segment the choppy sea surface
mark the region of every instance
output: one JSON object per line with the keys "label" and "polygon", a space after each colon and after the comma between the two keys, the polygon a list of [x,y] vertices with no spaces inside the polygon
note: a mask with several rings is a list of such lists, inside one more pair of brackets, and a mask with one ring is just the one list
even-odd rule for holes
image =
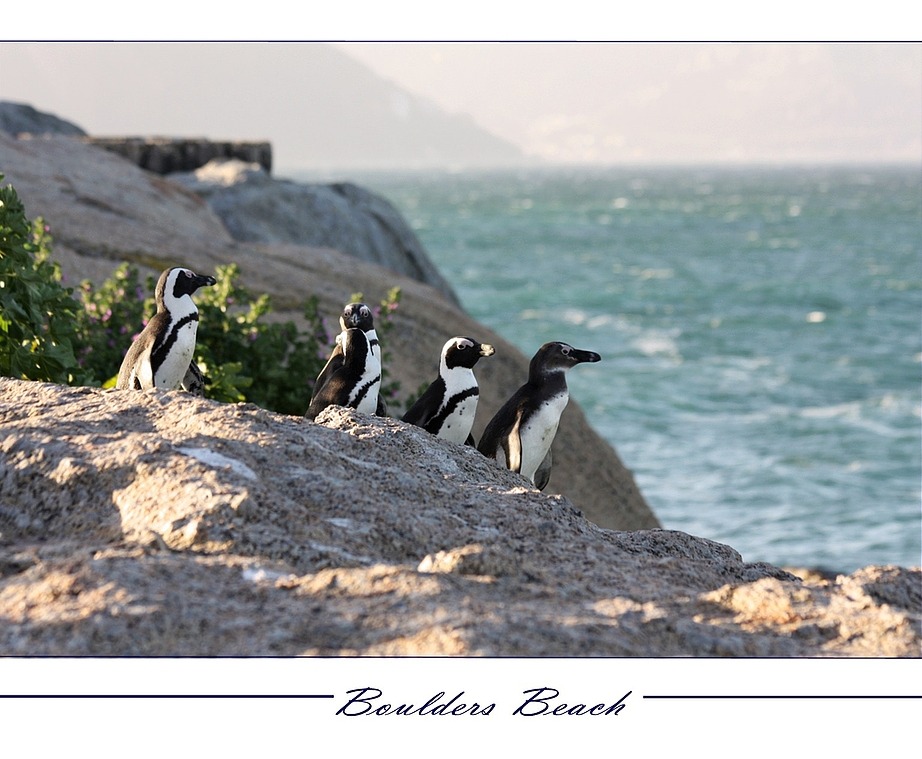
{"label": "choppy sea surface", "polygon": [[531,355],[546,340],[561,340],[602,354],[602,363],[575,367],[568,376],[572,396],[630,469],[663,526],[730,544],[748,560],[849,571],[871,564],[920,565],[922,555],[922,167],[793,167],[785,168],[680,168],[558,169],[464,173],[373,174],[347,177],[387,197],[406,217],[471,314]]}

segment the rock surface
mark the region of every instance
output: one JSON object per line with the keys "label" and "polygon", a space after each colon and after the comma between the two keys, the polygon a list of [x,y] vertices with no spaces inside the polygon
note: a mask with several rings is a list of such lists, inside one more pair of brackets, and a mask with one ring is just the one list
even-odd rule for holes
{"label": "rock surface", "polygon": [[139,167],[160,174],[194,171],[213,160],[236,160],[255,163],[268,173],[272,168],[272,148],[269,142],[218,141],[202,138],[132,137],[86,137],[87,142],[123,156]]}
{"label": "rock surface", "polygon": [[366,262],[377,264],[432,286],[457,305],[459,301],[453,289],[434,265],[414,232],[393,205],[383,198],[353,183],[315,184],[272,179],[255,164],[242,161],[220,161],[216,160],[191,173],[170,175],[171,179],[198,193],[205,199],[235,240],[264,243],[289,243],[335,249]]}
{"label": "rock surface", "polygon": [[0,379],[0,655],[357,655],[612,656],[920,656],[922,601],[919,568],[869,567],[846,577],[808,584],[776,566],[747,563],[730,547],[671,530],[616,532],[593,525],[565,497],[542,494],[468,447],[443,442],[412,426],[333,407],[313,422],[244,405],[221,404],[177,392],[106,391]]}
{"label": "rock surface", "polygon": [[[30,217],[43,216],[55,240],[54,255],[61,264],[66,283],[75,285],[84,278],[100,282],[122,261],[131,261],[152,275],[171,265],[185,265],[201,272],[213,272],[216,266],[236,262],[240,267],[242,283],[254,293],[269,292],[279,318],[300,321],[302,304],[309,295],[318,295],[322,311],[334,325],[342,308],[354,292],[361,292],[369,303],[378,303],[394,285],[402,289],[402,299],[382,354],[392,376],[409,392],[434,379],[442,344],[453,335],[469,335],[495,346],[497,353],[477,366],[482,395],[473,433],[478,437],[487,421],[527,376],[528,356],[474,320],[434,288],[373,263],[361,263],[337,250],[282,243],[251,243],[236,241],[203,199],[177,183],[142,170],[116,155],[65,136],[17,140],[0,132],[0,171],[18,192]],[[575,397],[563,414],[554,449],[555,466],[548,491],[567,495],[596,525],[627,531],[661,526],[615,451],[589,425]]]}
{"label": "rock surface", "polygon": [[15,136],[22,134],[40,135],[55,134],[77,136],[86,136],[84,130],[77,125],[51,114],[37,110],[31,105],[6,101],[0,101],[0,131]]}

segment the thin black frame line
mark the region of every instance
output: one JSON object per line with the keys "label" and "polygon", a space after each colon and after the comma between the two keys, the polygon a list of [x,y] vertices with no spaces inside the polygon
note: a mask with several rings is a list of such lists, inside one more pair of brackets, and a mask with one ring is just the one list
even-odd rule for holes
{"label": "thin black frame line", "polygon": [[922,699],[922,695],[750,695],[642,695],[643,699]]}
{"label": "thin black frame line", "polygon": [[289,699],[332,699],[336,696],[332,694],[0,694],[0,699],[151,699]]}

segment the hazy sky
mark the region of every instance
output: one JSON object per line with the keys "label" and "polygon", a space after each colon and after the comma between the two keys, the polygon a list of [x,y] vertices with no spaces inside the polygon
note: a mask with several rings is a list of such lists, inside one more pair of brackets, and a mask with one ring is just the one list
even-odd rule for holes
{"label": "hazy sky", "polygon": [[469,113],[480,125],[522,147],[528,153],[553,161],[839,161],[922,161],[922,44],[880,44],[592,43],[380,44],[343,44],[338,47],[382,75],[452,111]]}
{"label": "hazy sky", "polygon": [[[548,162],[597,164],[703,162],[922,162],[922,44],[660,43],[505,43],[342,43],[329,46],[371,69],[374,74],[453,113],[468,115],[475,124],[519,147],[525,154]],[[317,164],[306,152],[355,130],[363,143],[376,133],[373,118],[353,109],[371,99],[375,91],[354,92],[354,68],[313,54],[320,43],[232,45],[212,44],[167,45],[44,45],[0,43],[0,99],[23,101],[72,121],[94,134],[135,134],[207,137],[215,139],[270,139],[282,169]]]}

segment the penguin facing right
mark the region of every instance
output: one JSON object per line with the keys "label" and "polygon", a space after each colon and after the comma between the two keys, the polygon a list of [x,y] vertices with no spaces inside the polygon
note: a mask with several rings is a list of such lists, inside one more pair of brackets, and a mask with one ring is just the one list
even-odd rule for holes
{"label": "penguin facing right", "polygon": [[473,446],[474,442],[471,432],[478,402],[479,387],[472,369],[480,358],[493,355],[495,351],[491,345],[479,343],[471,338],[458,335],[445,343],[441,352],[438,377],[432,382],[423,394],[404,415],[402,420],[423,428],[434,435],[458,444],[464,443]]}
{"label": "penguin facing right", "polygon": [[[347,330],[353,328],[361,329],[367,337],[369,348],[368,354],[369,360],[381,363],[381,354],[380,345],[374,325],[374,318],[371,310],[365,303],[353,302],[345,305],[339,320],[341,331],[337,336],[334,347],[326,364],[316,378],[312,392],[311,404],[336,370],[341,367],[344,361],[343,341]],[[387,407],[384,399],[378,392],[378,399],[375,413],[380,416],[387,416]]]}
{"label": "penguin facing right", "polygon": [[164,271],[158,280],[155,291],[157,311],[129,348],[121,364],[116,384],[116,389],[147,389],[155,387],[163,389],[177,389],[198,372],[197,368],[192,369],[199,315],[191,295],[202,287],[215,285],[217,280],[213,276],[199,275],[186,268],[174,267]]}
{"label": "penguin facing right", "polygon": [[551,445],[556,434],[561,415],[570,398],[565,375],[568,370],[579,363],[601,361],[600,355],[594,352],[577,349],[563,342],[549,342],[541,346],[530,361],[528,381],[511,396],[486,426],[477,450],[501,465],[526,477],[540,490],[544,489],[549,481],[551,468]]}
{"label": "penguin facing right", "polygon": [[372,351],[366,334],[361,328],[348,328],[341,334],[342,362],[333,368],[323,386],[313,396],[305,416],[313,420],[328,406],[334,405],[351,407],[365,414],[374,414],[378,404],[378,392],[381,376],[381,368],[380,361]]}

